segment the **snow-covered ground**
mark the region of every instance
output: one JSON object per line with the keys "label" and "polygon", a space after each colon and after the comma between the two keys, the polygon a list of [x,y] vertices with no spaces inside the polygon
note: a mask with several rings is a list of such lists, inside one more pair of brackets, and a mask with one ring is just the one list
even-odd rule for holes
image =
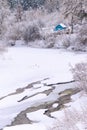
{"label": "snow-covered ground", "polygon": [[[33,108],[31,112],[27,110],[26,109],[30,107],[37,107],[35,106],[43,105],[43,103],[52,102],[52,101],[56,101],[58,97],[58,92],[60,92],[68,88],[72,87],[72,85],[60,85],[55,87],[55,89],[54,90],[54,86],[50,86],[49,84],[56,84],[56,83],[72,81],[73,79],[72,74],[70,70],[71,66],[74,66],[76,63],[81,62],[85,62],[87,57],[87,53],[78,53],[70,52],[65,50],[51,49],[38,49],[26,47],[10,47],[7,52],[6,52],[2,55],[0,55],[0,128],[4,128],[4,130],[12,130],[23,129],[30,130],[28,129],[34,130],[38,130],[43,129],[41,130],[46,130],[54,123],[56,118],[58,118],[58,115],[61,115],[61,112],[57,111],[56,112],[52,112],[51,115],[55,117],[55,118],[51,118],[48,116],[44,114],[46,110],[47,109],[40,109],[40,108],[34,111]],[[6,127],[7,125],[11,125],[11,124],[15,119],[19,113],[25,110],[27,111],[28,112],[24,113],[28,119],[34,123],[30,124],[26,123],[18,125],[17,124],[16,122],[16,126]],[[56,108],[59,104],[55,103],[51,105],[53,106],[51,107]],[[80,100],[77,96],[77,100],[73,102],[76,104]],[[47,90],[52,90],[52,93],[48,94],[47,95]]]}

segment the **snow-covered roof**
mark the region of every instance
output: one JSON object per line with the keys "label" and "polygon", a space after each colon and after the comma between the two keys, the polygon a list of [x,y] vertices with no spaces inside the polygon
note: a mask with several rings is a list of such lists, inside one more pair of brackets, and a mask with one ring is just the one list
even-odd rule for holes
{"label": "snow-covered roof", "polygon": [[67,26],[62,23],[60,23],[61,26],[65,28]]}

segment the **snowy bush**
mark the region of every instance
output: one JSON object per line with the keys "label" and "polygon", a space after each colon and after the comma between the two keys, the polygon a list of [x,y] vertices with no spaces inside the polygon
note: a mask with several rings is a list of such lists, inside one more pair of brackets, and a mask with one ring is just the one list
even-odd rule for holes
{"label": "snowy bush", "polygon": [[62,35],[58,35],[56,38],[55,47],[60,48],[66,48],[66,49],[70,48],[70,45],[71,47],[73,43],[75,39],[76,38],[72,35],[74,34],[71,35],[67,34],[60,34]]}
{"label": "snowy bush", "polygon": [[87,27],[84,23],[83,27],[82,25],[78,32],[76,40],[74,46],[75,44],[75,50],[79,51],[77,50],[83,51],[87,51]]}
{"label": "snowy bush", "polygon": [[77,82],[77,87],[83,90],[87,93],[87,63],[80,63],[76,64],[74,68],[71,69],[72,73],[73,73],[73,77]]}
{"label": "snowy bush", "polygon": [[71,45],[71,41],[70,36],[66,34],[67,35],[64,35],[62,42],[63,46],[66,48],[67,48]]}
{"label": "snowy bush", "polygon": [[76,122],[77,118],[76,120],[77,116],[75,115],[76,113],[74,115],[74,112],[69,110],[64,110],[64,118],[63,116],[62,120],[58,120],[55,124],[55,126],[51,129],[54,130],[80,130],[76,127],[75,123],[76,125]]}
{"label": "snowy bush", "polygon": [[20,23],[21,24],[17,23],[13,24],[15,25],[9,26],[9,27],[7,35],[6,34],[7,39],[17,41],[15,40],[19,40],[23,39],[24,32],[25,30],[25,26],[24,25]]}
{"label": "snowy bush", "polygon": [[36,41],[32,41],[28,43],[28,47],[29,46],[36,48],[46,48],[45,43],[44,45],[44,40],[34,40]]}
{"label": "snowy bush", "polygon": [[45,36],[44,40],[45,46],[46,48],[50,48],[54,47],[55,42],[55,38],[53,34],[49,34]]}
{"label": "snowy bush", "polygon": [[48,130],[82,130],[80,129],[86,130],[87,126],[87,106],[83,106],[85,107],[82,107],[80,112],[73,108],[72,110],[68,109],[66,109],[63,111],[64,117],[63,115],[62,119],[58,119],[54,125],[54,127]]}
{"label": "snowy bush", "polygon": [[39,27],[40,28],[41,28],[45,27],[45,23],[41,20],[39,19],[37,23]]}
{"label": "snowy bush", "polygon": [[79,44],[82,44],[87,46],[87,26],[84,24],[81,28],[79,32],[79,34],[78,39],[79,37],[78,41],[79,39]]}
{"label": "snowy bush", "polygon": [[5,41],[1,41],[0,39],[0,54],[1,54],[7,50],[5,43]]}
{"label": "snowy bush", "polygon": [[25,30],[24,37],[25,42],[28,43],[28,42],[37,40],[42,39],[42,37],[39,30],[39,27],[35,25],[29,25],[31,26],[27,26],[29,27]]}
{"label": "snowy bush", "polygon": [[0,54],[1,54],[6,51],[6,48],[4,46],[0,45]]}

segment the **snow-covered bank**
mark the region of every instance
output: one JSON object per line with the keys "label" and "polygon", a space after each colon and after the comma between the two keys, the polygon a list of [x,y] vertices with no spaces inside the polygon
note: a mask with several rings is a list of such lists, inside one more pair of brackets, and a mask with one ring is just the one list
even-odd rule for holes
{"label": "snow-covered bank", "polygon": [[47,78],[53,79],[48,82],[54,82],[67,81],[71,80],[72,76],[70,70],[69,72],[70,66],[68,65],[73,65],[78,62],[84,61],[86,58],[86,54],[75,54],[71,52],[65,52],[60,50],[46,49],[35,49],[24,47],[22,47],[18,48],[14,47],[12,48],[8,48],[8,52],[4,54],[4,58],[3,59],[0,55],[0,84],[1,88],[0,93],[0,97],[4,96],[18,88],[23,87],[29,83],[42,79]]}
{"label": "snow-covered bank", "polygon": [[[62,91],[67,88],[70,88],[70,85],[58,87],[53,90],[53,93],[49,94],[49,96],[44,92],[47,90],[53,89],[53,88],[49,86],[45,86],[48,84],[61,82],[70,81],[72,80],[72,74],[70,70],[71,64],[73,67],[76,63],[86,61],[87,54],[85,53],[76,53],[63,50],[53,49],[38,49],[26,47],[12,47],[7,49],[9,51],[0,56],[0,128],[2,128],[10,124],[19,113],[24,110],[28,107],[31,107],[44,102],[53,100],[55,101],[58,97],[58,92]],[[44,126],[42,130],[45,130],[45,125],[44,121],[46,122],[50,120],[51,121],[48,117],[43,115],[43,110],[37,111],[36,114],[37,115],[39,111],[40,117],[41,122],[42,126],[44,123]],[[26,89],[24,87],[31,83],[35,82],[36,81],[40,81],[31,87]],[[11,129],[15,129],[19,128],[24,129],[24,125],[21,125],[17,127],[16,126],[11,128],[5,128],[5,130]],[[25,125],[27,130],[28,129],[34,130],[33,129],[35,128],[31,125]],[[38,130],[42,128],[39,124],[35,125]],[[19,89],[20,88],[21,92],[17,93],[18,94],[15,93],[17,89]],[[27,116],[31,118],[31,117],[33,113]],[[34,120],[38,122],[39,119]],[[23,102],[21,100],[25,99]],[[5,97],[2,96],[7,96]],[[46,119],[47,121],[44,120]]]}
{"label": "snow-covered bank", "polygon": [[19,130],[17,129],[25,130],[23,129],[30,130],[41,130],[39,129],[44,130],[46,130],[45,126],[42,124],[37,125],[39,124],[27,125],[29,124],[25,125],[21,125],[8,128],[3,129],[6,130]]}
{"label": "snow-covered bank", "polygon": [[[6,127],[2,130],[17,130],[21,129],[21,130],[26,128],[26,130],[30,129],[33,130],[51,130],[55,129],[56,130],[60,129],[61,130],[65,129],[67,130],[67,127],[70,130],[74,128],[75,130],[79,129],[77,130],[86,130],[87,126],[86,121],[87,123],[86,119],[87,113],[84,113],[87,107],[86,103],[87,101],[87,97],[85,97],[85,95],[82,97],[78,97],[82,95],[78,95],[77,93],[77,100],[75,99],[75,102],[73,102],[65,105],[69,105],[68,111],[67,109],[58,111],[51,113],[52,116],[56,118],[50,118],[45,115],[44,114],[45,109],[41,109],[37,111],[29,113],[27,115],[28,118],[35,122],[36,123],[30,124],[25,125],[27,124],[25,124],[7,127]],[[76,97],[74,96],[71,98],[75,98]],[[71,103],[71,107],[70,105]],[[70,115],[67,115],[68,114]]]}

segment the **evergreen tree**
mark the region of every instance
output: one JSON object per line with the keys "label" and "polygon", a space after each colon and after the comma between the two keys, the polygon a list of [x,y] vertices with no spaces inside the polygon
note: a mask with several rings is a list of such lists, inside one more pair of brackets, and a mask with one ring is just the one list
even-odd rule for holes
{"label": "evergreen tree", "polygon": [[20,3],[22,6],[24,10],[26,10],[30,8],[31,7],[32,8],[36,8],[43,5],[45,1],[46,0],[8,0],[10,7],[13,8],[17,7],[18,2],[20,2]]}

